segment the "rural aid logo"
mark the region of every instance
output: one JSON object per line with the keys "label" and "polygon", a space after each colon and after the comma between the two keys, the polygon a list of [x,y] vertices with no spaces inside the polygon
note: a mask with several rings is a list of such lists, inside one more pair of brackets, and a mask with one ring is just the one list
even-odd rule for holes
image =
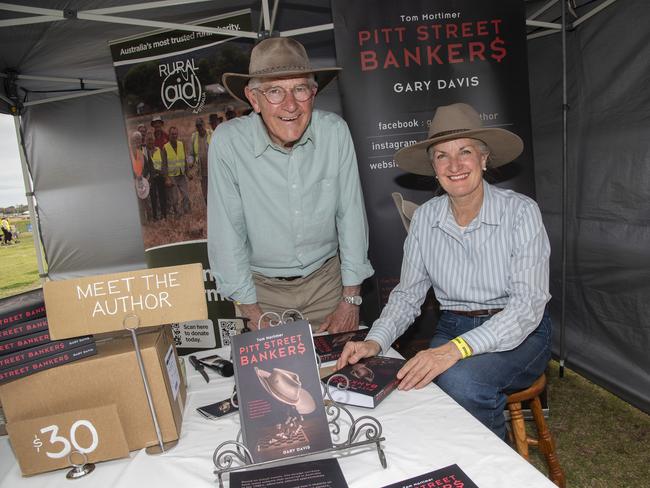
{"label": "rural aid logo", "polygon": [[199,69],[195,66],[193,57],[187,59],[159,65],[159,75],[163,80],[161,86],[161,98],[166,108],[169,109],[181,100],[197,113],[205,100],[205,94],[203,93],[200,81],[196,73]]}

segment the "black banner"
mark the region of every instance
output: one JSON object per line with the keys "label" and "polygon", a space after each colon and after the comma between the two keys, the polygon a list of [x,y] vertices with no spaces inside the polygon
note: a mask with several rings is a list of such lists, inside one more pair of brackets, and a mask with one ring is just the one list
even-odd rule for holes
{"label": "black banner", "polygon": [[370,227],[370,258],[374,267],[378,295],[377,308],[369,319],[374,319],[399,280],[405,231],[391,194],[398,191],[407,200],[420,204],[433,197],[438,187],[434,178],[409,174],[399,169],[393,157],[396,151],[426,138],[429,122],[436,107],[458,102],[468,103],[478,110],[485,126],[504,127],[518,134],[524,140],[525,150],[516,162],[504,166],[491,175],[491,181],[534,197],[534,179],[531,138],[524,4],[522,0],[451,0],[395,2],[391,0],[365,1],[332,0],[338,66],[344,67],[340,77],[344,114],[352,133],[356,149]]}

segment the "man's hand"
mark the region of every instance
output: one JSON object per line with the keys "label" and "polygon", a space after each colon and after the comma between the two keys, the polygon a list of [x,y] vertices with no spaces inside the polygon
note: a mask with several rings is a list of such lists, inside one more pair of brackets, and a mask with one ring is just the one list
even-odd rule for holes
{"label": "man's hand", "polygon": [[449,341],[448,343],[438,347],[425,350],[419,352],[404,365],[397,373],[397,378],[402,380],[398,387],[401,390],[420,389],[427,385],[436,377],[444,372],[461,359],[461,354],[457,347]]}
{"label": "man's hand", "polygon": [[268,316],[264,317],[260,323],[260,318],[264,313],[258,303],[248,304],[241,304],[240,302],[237,306],[240,312],[244,316],[249,319],[249,326],[251,330],[258,330],[258,322],[261,328],[266,328],[270,326],[270,317]]}
{"label": "man's hand", "polygon": [[359,306],[351,304],[341,301],[338,305],[334,312],[327,316],[317,332],[329,331],[329,333],[334,333],[354,330],[358,329],[359,317]]}
{"label": "man's hand", "polygon": [[336,368],[338,370],[348,364],[354,364],[363,358],[375,356],[381,351],[381,347],[377,342],[370,340],[371,341],[355,342],[351,341],[346,343],[341,355],[337,361]]}

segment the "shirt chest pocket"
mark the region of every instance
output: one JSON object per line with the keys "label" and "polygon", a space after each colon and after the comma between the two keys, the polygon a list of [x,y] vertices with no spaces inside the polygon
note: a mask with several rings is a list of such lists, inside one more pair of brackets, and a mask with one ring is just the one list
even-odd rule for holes
{"label": "shirt chest pocket", "polygon": [[324,178],[314,184],[310,193],[311,207],[311,215],[315,222],[324,223],[329,221],[333,222],[335,217],[338,199],[338,188],[336,182],[336,178]]}

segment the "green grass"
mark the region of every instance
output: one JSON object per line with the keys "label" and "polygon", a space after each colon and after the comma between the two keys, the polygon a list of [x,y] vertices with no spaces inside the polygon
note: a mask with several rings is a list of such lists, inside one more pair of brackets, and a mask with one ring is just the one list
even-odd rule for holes
{"label": "green grass", "polygon": [[36,288],[41,286],[37,268],[36,253],[33,242],[33,238],[31,233],[22,233],[18,244],[0,245],[0,261],[2,265],[0,272],[0,298],[13,295]]}
{"label": "green grass", "polygon": [[[570,370],[565,368],[564,378],[558,378],[558,363],[552,360],[548,373],[549,415],[548,424],[556,443],[557,454],[567,480],[567,488],[640,488],[650,486],[650,416]],[[543,473],[547,473],[545,462],[537,449],[531,448],[531,462]],[[527,422],[529,432],[533,432],[533,422]]]}

